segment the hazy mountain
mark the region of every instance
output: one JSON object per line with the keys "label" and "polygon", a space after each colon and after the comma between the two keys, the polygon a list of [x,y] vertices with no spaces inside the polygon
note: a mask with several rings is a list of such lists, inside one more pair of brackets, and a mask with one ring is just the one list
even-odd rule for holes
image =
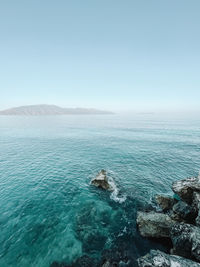
{"label": "hazy mountain", "polygon": [[70,114],[79,115],[79,114],[86,115],[92,114],[96,115],[103,114],[113,114],[112,112],[94,109],[78,108],[62,108],[58,106],[54,105],[47,105],[43,104],[45,105],[32,105],[16,107],[0,111],[0,115],[28,115],[26,116],[33,115],[66,115]]}

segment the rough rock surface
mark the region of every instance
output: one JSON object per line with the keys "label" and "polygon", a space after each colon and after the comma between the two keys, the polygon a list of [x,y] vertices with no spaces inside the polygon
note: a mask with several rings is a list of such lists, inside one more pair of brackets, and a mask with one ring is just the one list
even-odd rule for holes
{"label": "rough rock surface", "polygon": [[176,181],[172,184],[172,189],[176,194],[180,196],[181,199],[190,204],[192,203],[193,199],[193,192],[198,191],[196,192],[200,192],[200,176],[196,177],[193,177],[182,180]]}
{"label": "rough rock surface", "polygon": [[192,205],[195,211],[196,211],[196,214],[197,216],[195,221],[197,227],[198,225],[200,228],[200,192],[194,192],[193,195],[193,201]]}
{"label": "rough rock surface", "polygon": [[196,226],[200,227],[200,209],[198,213],[198,214],[195,220],[195,222]]}
{"label": "rough rock surface", "polygon": [[171,253],[177,255],[169,255],[159,251],[151,250],[150,253],[145,256],[138,259],[138,266],[141,267],[183,267],[195,267],[200,266],[200,241],[200,219],[200,173],[199,176],[186,179],[174,182],[171,189],[182,199],[178,200],[168,197],[157,195],[155,199],[157,203],[161,208],[164,213],[150,212],[138,212],[137,223],[142,236],[146,237],[163,238],[161,237],[171,238],[173,246]]}
{"label": "rough rock surface", "polygon": [[170,234],[173,245],[173,253],[174,253],[181,256],[189,258],[193,258],[197,260],[198,261],[200,261],[200,228],[189,224],[179,223],[178,223],[174,225],[173,224]]}
{"label": "rough rock surface", "polygon": [[138,266],[141,267],[200,267],[200,264],[196,262],[194,262],[188,259],[183,258],[179,256],[173,255],[169,255],[165,253],[158,250],[151,250],[148,254],[138,259]]}
{"label": "rough rock surface", "polygon": [[92,178],[91,184],[95,186],[103,189],[106,190],[112,191],[113,189],[109,183],[108,180],[106,173],[106,171],[105,170],[101,170],[93,180]]}
{"label": "rough rock surface", "polygon": [[179,202],[175,204],[172,209],[175,214],[176,216],[177,214],[178,219],[181,220],[189,222],[193,222],[195,219],[195,218],[197,215],[196,209],[192,207],[193,206],[186,204],[188,203],[181,201],[177,201]]}
{"label": "rough rock surface", "polygon": [[160,195],[156,195],[155,198],[156,203],[159,205],[164,212],[169,211],[173,206],[173,205],[177,203],[177,200],[171,197]]}
{"label": "rough rock surface", "polygon": [[198,211],[200,208],[200,192],[194,192],[193,195],[193,203],[192,204],[194,208]]}
{"label": "rough rock surface", "polygon": [[147,237],[159,238],[164,237],[170,237],[170,231],[171,227],[175,224],[175,221],[174,221],[166,214],[154,212],[138,212],[137,217],[137,222],[139,229],[140,232],[142,236]]}
{"label": "rough rock surface", "polygon": [[196,226],[200,227],[200,209],[198,212],[197,218],[196,216],[195,222]]}

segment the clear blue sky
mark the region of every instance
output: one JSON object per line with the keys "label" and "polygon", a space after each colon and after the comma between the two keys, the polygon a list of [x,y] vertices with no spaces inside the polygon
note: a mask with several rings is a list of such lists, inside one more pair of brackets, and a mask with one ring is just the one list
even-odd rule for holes
{"label": "clear blue sky", "polygon": [[164,110],[169,109],[176,110],[196,110],[200,108],[200,0],[192,0],[85,0],[0,0],[0,109],[27,104],[39,104],[43,103],[60,105],[66,107],[93,107],[114,110]]}

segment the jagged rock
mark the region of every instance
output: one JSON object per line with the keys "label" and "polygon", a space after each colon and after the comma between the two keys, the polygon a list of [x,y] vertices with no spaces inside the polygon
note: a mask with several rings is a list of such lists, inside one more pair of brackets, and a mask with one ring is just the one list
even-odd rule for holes
{"label": "jagged rock", "polygon": [[91,184],[99,188],[103,188],[101,189],[112,191],[113,189],[109,183],[108,180],[107,175],[105,170],[101,170],[93,180],[92,178]]}
{"label": "jagged rock", "polygon": [[156,195],[155,198],[156,203],[159,205],[164,212],[171,210],[174,204],[177,203],[177,200],[171,197],[159,195]]}
{"label": "jagged rock", "polygon": [[165,214],[154,212],[138,212],[137,217],[137,222],[141,235],[145,237],[151,237],[156,238],[167,237],[167,239],[170,235],[170,231],[171,227],[175,224],[175,220],[174,222],[167,214]]}
{"label": "jagged rock", "polygon": [[189,204],[191,204],[193,200],[193,192],[198,191],[196,192],[200,192],[200,176],[196,177],[193,177],[182,180],[176,181],[172,184],[172,190],[183,200]]}
{"label": "jagged rock", "polygon": [[138,264],[139,267],[200,267],[200,263],[199,265],[198,263],[182,257],[174,255],[169,255],[165,253],[158,250],[151,250],[148,254],[142,257],[137,260]]}
{"label": "jagged rock", "polygon": [[189,224],[179,223],[181,224],[176,224],[172,226],[170,234],[173,245],[173,253],[177,254],[178,255],[189,258],[194,258],[198,261],[200,261],[200,228]]}
{"label": "jagged rock", "polygon": [[192,207],[193,206],[186,204],[188,203],[181,201],[177,201],[179,202],[175,204],[172,209],[175,214],[176,215],[177,215],[178,220],[181,221],[181,220],[186,221],[191,223],[195,221],[194,220],[197,215],[196,209]]}

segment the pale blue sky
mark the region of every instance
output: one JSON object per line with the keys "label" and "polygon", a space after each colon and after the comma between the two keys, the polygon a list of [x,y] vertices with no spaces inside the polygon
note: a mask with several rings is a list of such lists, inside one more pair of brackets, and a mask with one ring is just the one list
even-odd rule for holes
{"label": "pale blue sky", "polygon": [[194,0],[95,0],[0,0],[0,109],[18,105],[48,103],[60,105],[66,107],[91,107],[115,110],[134,110],[138,111],[165,110],[196,110],[200,108],[200,0]]}

